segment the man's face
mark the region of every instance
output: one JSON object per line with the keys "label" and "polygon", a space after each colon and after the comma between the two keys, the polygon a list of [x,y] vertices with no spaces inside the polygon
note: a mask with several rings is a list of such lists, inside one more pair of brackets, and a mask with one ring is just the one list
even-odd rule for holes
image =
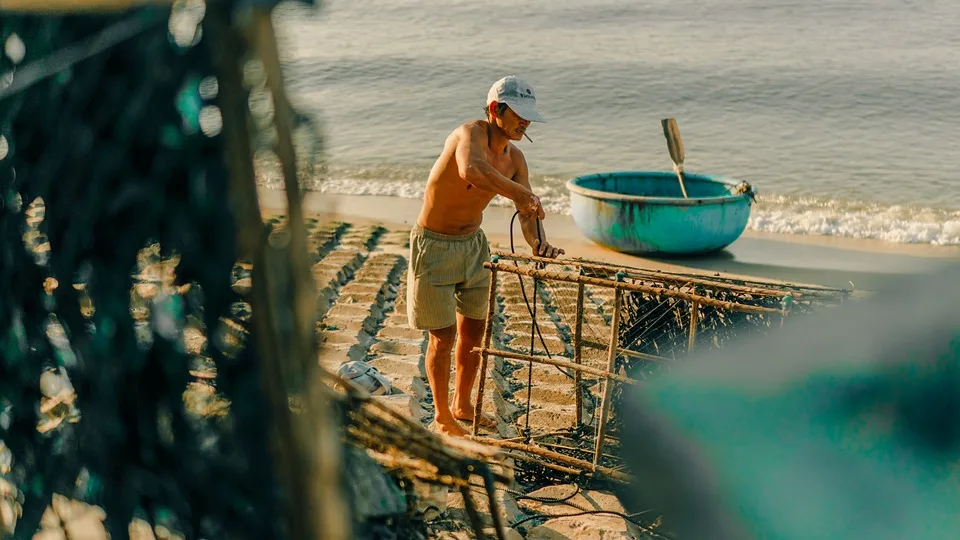
{"label": "man's face", "polygon": [[530,122],[520,117],[508,106],[504,111],[503,115],[496,118],[497,124],[511,140],[521,140]]}

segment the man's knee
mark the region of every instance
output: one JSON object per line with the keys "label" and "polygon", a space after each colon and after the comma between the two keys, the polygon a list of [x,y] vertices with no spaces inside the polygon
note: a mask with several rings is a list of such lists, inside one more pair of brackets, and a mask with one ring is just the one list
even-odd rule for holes
{"label": "man's knee", "polygon": [[457,328],[454,324],[445,328],[429,331],[429,335],[428,346],[432,349],[439,351],[451,351],[455,346],[457,335]]}
{"label": "man's knee", "polygon": [[482,340],[485,327],[485,320],[466,317],[461,315],[459,318],[459,333],[464,343],[468,343],[472,346],[478,346]]}

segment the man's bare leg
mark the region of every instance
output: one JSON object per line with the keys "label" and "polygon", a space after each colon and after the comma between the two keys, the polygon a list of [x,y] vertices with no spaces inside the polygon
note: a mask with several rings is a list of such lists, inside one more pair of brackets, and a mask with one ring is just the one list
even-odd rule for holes
{"label": "man's bare leg", "polygon": [[[472,399],[472,390],[477,374],[481,358],[479,354],[471,352],[473,348],[482,346],[482,342],[485,320],[481,319],[470,319],[457,312],[458,338],[456,348],[456,373],[453,406],[453,414],[455,418],[472,423],[474,418],[475,409]],[[495,427],[497,423],[494,416],[484,413],[480,419],[480,426]]]}
{"label": "man's bare leg", "polygon": [[463,436],[469,434],[456,420],[450,407],[449,396],[450,361],[456,340],[457,330],[456,324],[446,328],[429,331],[429,338],[425,361],[426,372],[433,396],[435,411],[434,424],[438,431],[445,434],[457,436]]}

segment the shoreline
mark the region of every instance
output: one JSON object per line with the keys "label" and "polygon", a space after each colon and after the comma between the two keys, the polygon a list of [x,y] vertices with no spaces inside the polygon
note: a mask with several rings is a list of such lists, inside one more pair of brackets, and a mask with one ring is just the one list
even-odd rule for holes
{"label": "shoreline", "polygon": [[[618,253],[593,243],[581,234],[570,216],[548,213],[544,226],[552,243],[565,249],[567,257],[579,257],[635,267],[712,276],[736,277],[847,288],[871,290],[894,286],[899,279],[912,275],[934,272],[942,265],[960,260],[960,247],[919,244],[897,244],[876,240],[863,240],[841,237],[787,235],[748,231],[726,249],[714,254],[699,257],[649,258]],[[408,227],[414,225],[422,200],[380,195],[347,195],[306,192],[303,199],[304,211],[341,219]],[[483,228],[492,246],[509,251],[509,226],[514,208],[491,206],[484,213]],[[262,187],[259,191],[262,206],[266,209],[282,209],[287,205],[283,190]],[[515,242],[517,251],[527,253],[529,249],[515,224]]]}

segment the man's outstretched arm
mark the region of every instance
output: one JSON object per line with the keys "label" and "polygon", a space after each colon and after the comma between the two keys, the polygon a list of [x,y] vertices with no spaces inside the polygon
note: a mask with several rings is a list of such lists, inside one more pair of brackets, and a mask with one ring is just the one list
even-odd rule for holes
{"label": "man's outstretched arm", "polygon": [[522,215],[537,216],[543,218],[544,214],[538,198],[533,194],[528,185],[524,186],[506,177],[489,164],[485,158],[486,134],[482,127],[476,124],[461,127],[455,155],[460,177],[475,187],[496,193],[513,201]]}
{"label": "man's outstretched arm", "polygon": [[[521,214],[520,216],[521,227],[524,237],[536,255],[549,258],[555,258],[565,253],[565,251],[550,244],[547,239],[545,231],[542,224],[542,220],[537,219],[537,216],[529,215],[525,216]],[[532,191],[529,181],[529,177],[528,168],[524,156],[518,150],[518,171],[514,177],[514,181],[528,190]]]}

